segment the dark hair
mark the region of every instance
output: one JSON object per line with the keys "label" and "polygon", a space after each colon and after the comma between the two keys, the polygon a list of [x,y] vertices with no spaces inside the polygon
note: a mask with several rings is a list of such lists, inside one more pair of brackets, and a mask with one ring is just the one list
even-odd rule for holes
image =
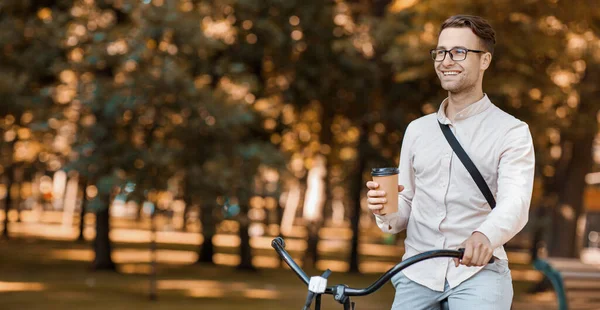
{"label": "dark hair", "polygon": [[494,46],[496,42],[495,36],[495,32],[489,23],[483,18],[478,16],[468,15],[456,15],[450,17],[442,24],[440,29],[440,33],[447,28],[470,28],[474,34],[478,36],[483,43],[485,50],[493,54],[494,50]]}

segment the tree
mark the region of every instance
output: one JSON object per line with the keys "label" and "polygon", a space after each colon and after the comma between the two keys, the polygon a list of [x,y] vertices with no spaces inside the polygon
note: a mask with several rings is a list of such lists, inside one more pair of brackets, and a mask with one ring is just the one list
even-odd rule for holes
{"label": "tree", "polygon": [[[67,19],[67,1],[56,1],[52,9],[47,7],[44,1],[5,1],[0,4],[0,25],[10,30],[0,37],[0,46],[4,54],[0,61],[0,93],[5,101],[0,108],[1,132],[0,148],[2,152],[0,163],[4,174],[7,178],[7,194],[5,202],[5,214],[7,215],[12,203],[11,189],[15,188],[15,172],[26,176],[34,170],[48,168],[56,171],[60,166],[56,149],[41,139],[42,134],[48,130],[48,119],[53,116],[51,108],[53,94],[50,87],[57,81],[52,71],[55,59],[61,57],[61,49],[59,45],[62,27]],[[3,233],[3,237],[8,237],[8,216],[6,216]],[[37,158],[42,154],[49,155],[44,158]]]}
{"label": "tree", "polygon": [[[279,152],[272,148],[256,123],[260,122],[260,117],[248,103],[253,103],[257,89],[255,74],[235,52],[245,47],[236,43],[235,29],[222,33],[214,29],[229,23],[231,19],[220,19],[232,14],[229,2],[197,5],[178,5],[174,2],[146,4],[133,1],[119,4],[77,2],[73,10],[79,16],[70,26],[75,31],[88,24],[88,29],[75,34],[78,44],[70,52],[70,63],[67,67],[75,72],[84,84],[79,100],[90,124],[80,127],[76,150],[78,155],[72,166],[90,172],[90,180],[103,180],[103,188],[97,185],[98,193],[105,196],[89,203],[91,208],[96,205],[102,214],[106,214],[111,192],[122,179],[135,183],[137,193],[149,192],[146,198],[155,203],[156,192],[168,190],[168,180],[183,175],[187,203],[191,204],[196,192],[202,194],[203,228],[209,230],[211,213],[216,197],[224,194],[249,198],[243,191],[251,191],[252,180],[258,168],[253,158],[261,158],[261,163],[281,162]],[[98,16],[106,16],[103,24],[90,30],[89,25]],[[243,240],[247,234],[247,226],[239,228]],[[252,261],[243,255],[243,262]],[[247,216],[242,212],[240,222]]]}
{"label": "tree", "polygon": [[[281,142],[281,147],[291,154],[292,160],[290,167],[302,183],[308,182],[307,175],[319,158],[324,158],[327,174],[337,167],[351,167],[354,160],[364,160],[365,156],[357,156],[352,152],[360,138],[354,133],[372,120],[366,113],[370,100],[369,96],[378,83],[378,69],[373,60],[373,45],[369,36],[370,22],[366,16],[368,12],[354,4],[342,2],[326,4],[311,2],[297,2],[254,4],[253,9],[262,17],[251,19],[253,27],[247,37],[258,40],[264,50],[262,77],[266,85],[265,92],[271,95],[271,99],[263,103],[276,107],[283,105],[279,111],[294,107],[294,114],[305,116],[296,120],[282,113],[274,113],[281,116],[282,132],[273,134],[273,140]],[[317,254],[318,232],[323,222],[326,206],[331,204],[333,188],[342,189],[347,186],[346,182],[333,183],[334,178],[328,175],[325,181],[325,206],[315,218],[305,219],[309,233],[307,256],[314,264],[318,258]],[[350,120],[355,125],[350,127],[349,139],[340,138],[342,145],[348,143],[341,157],[338,149],[343,148],[335,139],[331,128],[339,125],[334,120]],[[351,203],[355,211],[351,216],[354,230],[353,257],[357,257],[358,242],[358,220],[360,216],[360,197],[353,197]],[[362,168],[352,174],[362,181]],[[345,192],[356,192],[355,186]],[[362,143],[359,149],[369,148]],[[357,263],[352,267],[357,270]]]}

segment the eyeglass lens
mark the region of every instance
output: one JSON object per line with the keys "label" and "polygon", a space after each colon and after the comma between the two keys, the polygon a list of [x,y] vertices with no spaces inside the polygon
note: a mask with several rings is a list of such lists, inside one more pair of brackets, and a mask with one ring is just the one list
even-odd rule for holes
{"label": "eyeglass lens", "polygon": [[467,54],[467,50],[460,48],[454,48],[450,50],[438,49],[436,49],[432,51],[432,58],[436,61],[443,61],[445,58],[447,53],[450,54],[451,59],[455,61],[460,61],[465,59]]}

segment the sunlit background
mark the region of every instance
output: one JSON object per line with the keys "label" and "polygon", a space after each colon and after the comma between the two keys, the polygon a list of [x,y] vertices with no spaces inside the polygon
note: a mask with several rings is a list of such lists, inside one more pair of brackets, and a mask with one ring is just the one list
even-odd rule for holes
{"label": "sunlit background", "polygon": [[[104,300],[106,307],[174,307],[284,309],[301,306],[306,293],[296,276],[282,265],[270,244],[273,237],[284,236],[288,251],[299,264],[316,275],[328,268],[352,286],[365,286],[401,260],[404,234],[382,234],[366,206],[365,185],[372,167],[396,166],[405,127],[414,119],[436,111],[446,94],[440,89],[428,51],[436,42],[439,24],[451,14],[464,13],[484,16],[496,29],[498,42],[492,67],[485,73],[484,90],[495,104],[529,124],[536,148],[536,181],[528,226],[506,245],[516,290],[515,310],[555,304],[553,293],[533,291],[544,277],[530,265],[536,257],[577,257],[589,265],[600,264],[600,136],[597,129],[600,121],[600,33],[595,0],[445,1],[393,0],[367,1],[159,0],[68,0],[16,1],[0,2],[0,94],[0,205],[0,308],[76,309]],[[393,296],[391,287],[362,303],[362,309],[390,307]]]}

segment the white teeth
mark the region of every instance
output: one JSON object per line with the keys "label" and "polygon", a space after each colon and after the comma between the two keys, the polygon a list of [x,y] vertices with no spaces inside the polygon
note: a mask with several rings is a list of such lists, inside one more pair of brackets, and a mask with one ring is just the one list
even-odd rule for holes
{"label": "white teeth", "polygon": [[443,75],[447,76],[448,75],[456,75],[460,72],[456,71],[445,71],[447,72],[443,72]]}

